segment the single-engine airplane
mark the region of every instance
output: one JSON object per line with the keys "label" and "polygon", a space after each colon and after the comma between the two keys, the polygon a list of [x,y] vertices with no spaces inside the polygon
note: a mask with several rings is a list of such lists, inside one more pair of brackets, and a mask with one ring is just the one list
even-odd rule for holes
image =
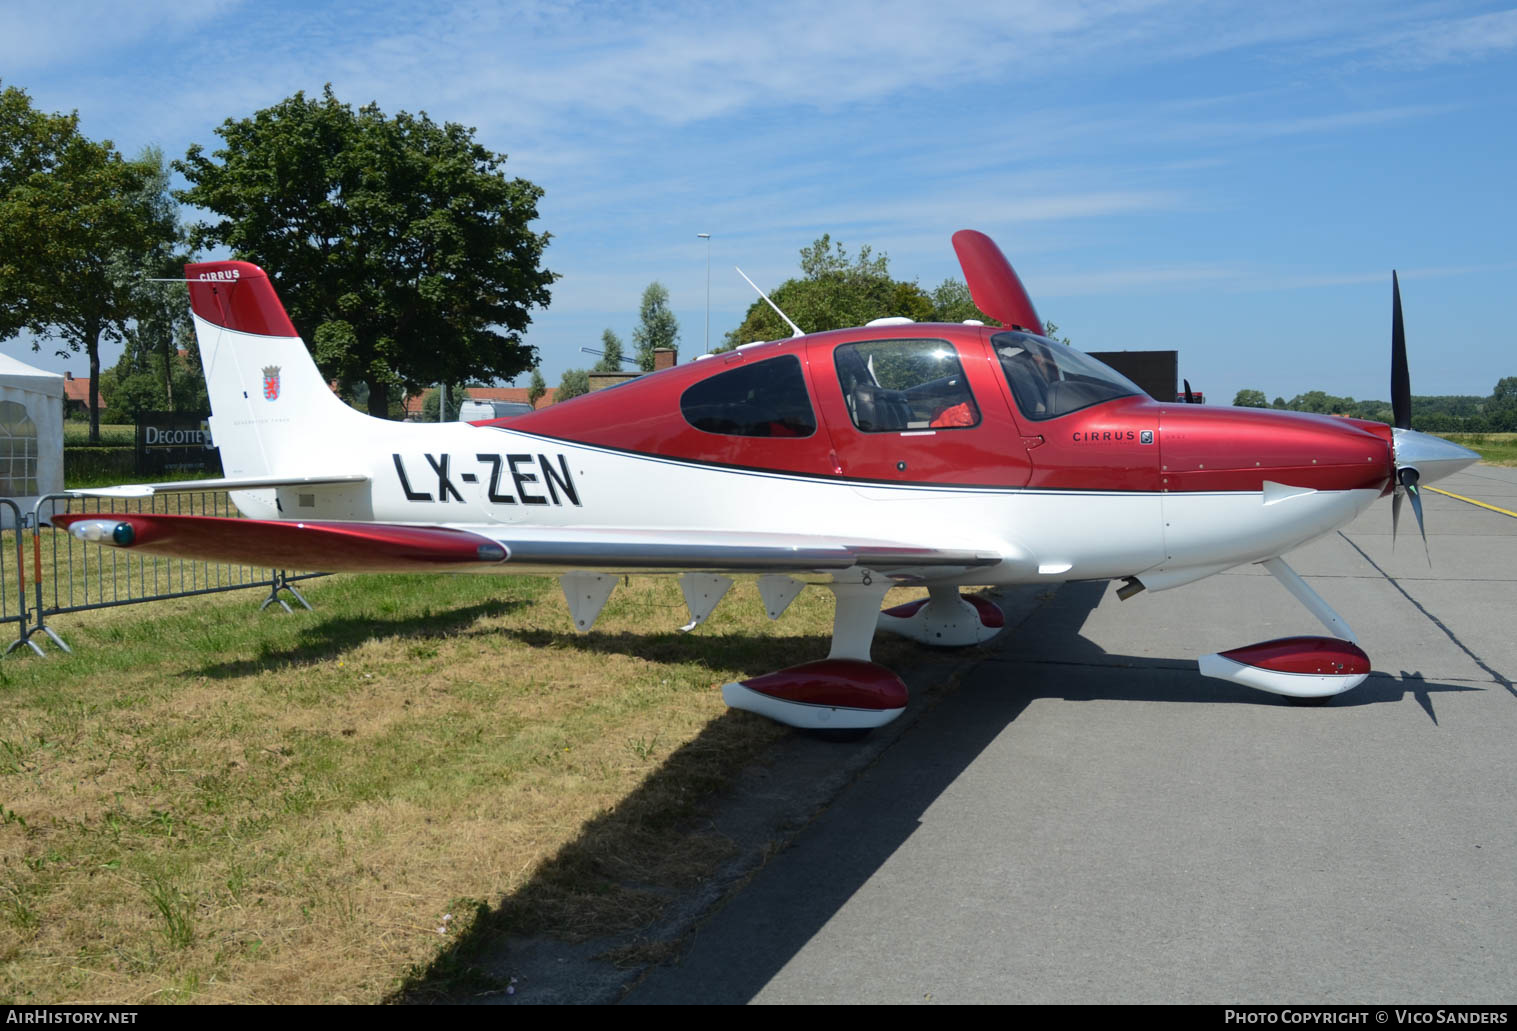
{"label": "single-engine airplane", "polygon": [[[1475,453],[1412,429],[1398,285],[1393,296],[1393,427],[1351,418],[1155,402],[1117,372],[1049,338],[1018,276],[989,237],[966,229],[952,238],[975,304],[1003,327],[882,319],[862,327],[745,345],[518,417],[470,424],[406,424],[371,418],[343,405],[320,374],[261,268],[238,260],[191,264],[185,270],[225,479],[87,491],[126,497],[176,490],[229,489],[244,519],[138,514],[58,514],[52,521],[87,541],[154,554],[336,571],[558,572],[576,629],[588,632],[622,572],[679,573],[693,628],[708,616],[738,574],[754,574],[770,618],[777,618],[806,583],[823,585],[837,596],[830,655],[723,687],[726,703],[802,728],[861,732],[894,719],[908,703],[904,682],[869,657],[879,627],[937,646],[975,645],[1002,629],[1001,611],[960,587],[1122,579],[1121,596],[1173,588],[1246,563],[1262,563],[1333,635],[1288,637],[1201,657],[1202,674],[1301,699],[1326,698],[1362,683],[1371,667],[1348,625],[1283,560],[1289,550],[1346,524],[1378,498],[1393,493],[1393,523],[1406,496],[1422,522],[1418,487],[1476,461]],[[926,586],[928,598],[880,612],[887,589],[900,583]]]}

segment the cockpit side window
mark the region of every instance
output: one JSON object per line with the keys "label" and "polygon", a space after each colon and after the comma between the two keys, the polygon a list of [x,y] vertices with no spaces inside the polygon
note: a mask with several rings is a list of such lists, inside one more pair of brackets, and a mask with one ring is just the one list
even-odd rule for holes
{"label": "cockpit side window", "polygon": [[681,396],[681,410],[687,422],[697,429],[716,434],[753,437],[809,437],[816,431],[816,420],[799,360],[795,355],[785,355],[718,373],[687,388]]}
{"label": "cockpit side window", "polygon": [[883,432],[974,427],[980,423],[980,414],[953,346],[944,340],[883,340],[841,345],[835,349],[834,359],[843,395],[854,425],[863,432]]}
{"label": "cockpit side window", "polygon": [[995,334],[992,344],[1020,411],[1027,419],[1038,421],[1054,418],[1116,398],[1142,394],[1141,389],[1111,368],[1073,348],[1032,334],[1013,331]]}

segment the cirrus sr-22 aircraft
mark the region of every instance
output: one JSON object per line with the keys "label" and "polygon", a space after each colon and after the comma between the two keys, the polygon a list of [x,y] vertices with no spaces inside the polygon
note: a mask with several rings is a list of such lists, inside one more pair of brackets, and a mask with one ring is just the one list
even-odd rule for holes
{"label": "cirrus sr-22 aircraft", "polygon": [[[175,490],[228,489],[244,518],[95,513],[53,517],[82,540],[152,554],[337,571],[558,572],[576,629],[589,630],[623,572],[679,573],[694,627],[709,614],[738,574],[754,575],[771,619],[807,584],[820,584],[837,596],[830,655],[723,687],[726,703],[802,728],[861,732],[892,720],[908,703],[904,682],[869,657],[877,627],[935,646],[968,646],[995,636],[1004,621],[994,603],[961,587],[1123,579],[1122,596],[1177,587],[1246,563],[1262,563],[1331,633],[1272,640],[1201,657],[1201,673],[1299,699],[1325,698],[1359,685],[1372,668],[1348,626],[1283,560],[1288,551],[1346,524],[1382,496],[1409,497],[1421,524],[1419,487],[1476,461],[1475,453],[1413,430],[1398,289],[1393,308],[1392,389],[1396,425],[1295,413],[1156,402],[1111,368],[1044,336],[1042,324],[1016,273],[989,237],[966,229],[952,238],[975,304],[1003,327],[886,319],[861,327],[746,345],[514,418],[476,423],[410,424],[371,418],[344,405],[320,374],[261,268],[237,260],[191,264],[185,270],[225,479],[88,491],[130,497]],[[904,584],[926,587],[928,598],[880,612],[888,588]]]}

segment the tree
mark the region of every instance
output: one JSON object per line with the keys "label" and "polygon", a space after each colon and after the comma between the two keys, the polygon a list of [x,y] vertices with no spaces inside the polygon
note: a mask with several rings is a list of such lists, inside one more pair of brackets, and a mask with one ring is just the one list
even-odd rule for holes
{"label": "tree", "polygon": [[571,369],[564,372],[559,386],[555,392],[554,402],[561,402],[590,392],[589,376],[587,370],[577,370]]}
{"label": "tree", "polygon": [[175,236],[158,241],[140,260],[140,266],[123,268],[135,317],[123,332],[124,351],[115,368],[103,375],[102,390],[114,412],[137,414],[146,411],[204,412],[209,405],[184,286],[164,280],[181,278],[183,266],[190,256],[181,248],[182,236],[178,233],[177,208],[169,191],[169,172],[160,151],[150,147],[137,159],[152,173],[143,185],[140,204],[154,211],[161,222],[176,226]]}
{"label": "tree", "polygon": [[1241,389],[1236,394],[1232,404],[1239,407],[1268,408],[1269,404],[1264,393],[1255,389]]}
{"label": "tree", "polygon": [[963,281],[951,278],[946,280],[931,292],[931,297],[934,309],[933,321],[948,322],[964,322],[970,320],[976,320],[992,326],[1000,326],[999,322],[980,311],[974,303],[968,287]]}
{"label": "tree", "polygon": [[[801,277],[789,279],[770,292],[770,297],[806,333],[859,325],[884,316],[903,316],[919,322],[960,322],[973,318],[992,326],[1000,324],[976,308],[967,286],[962,281],[947,279],[929,294],[914,281],[895,280],[890,276],[888,254],[876,255],[867,244],[852,259],[841,243],[834,244],[828,233],[800,250]],[[755,340],[775,339],[791,335],[791,329],[760,299],[750,306],[741,325],[727,334],[721,351]]]}
{"label": "tree", "polygon": [[642,296],[639,325],[633,332],[633,341],[636,348],[636,360],[643,372],[654,370],[654,352],[658,349],[675,347],[678,340],[678,324],[670,308],[668,291],[659,283],[655,281],[646,288]]}
{"label": "tree", "polygon": [[422,407],[422,420],[427,422],[454,421],[458,419],[462,403],[467,399],[467,388],[463,383],[448,385],[446,390],[447,404],[443,419],[439,420],[440,397],[438,389],[434,388],[424,393]]}
{"label": "tree", "polygon": [[622,372],[623,356],[623,349],[622,340],[608,327],[604,332],[602,338],[602,358],[594,365],[594,371],[603,372]]}
{"label": "tree", "polygon": [[174,354],[170,360],[167,375],[156,354],[133,350],[129,344],[114,367],[102,372],[101,394],[108,402],[105,419],[109,422],[133,421],[143,412],[165,411],[178,412],[205,412],[209,407],[203,376],[197,357]]}
{"label": "tree", "polygon": [[538,401],[547,391],[545,380],[539,367],[533,366],[528,393],[528,401],[535,409]]}
{"label": "tree", "polygon": [[554,275],[540,267],[548,236],[530,231],[542,190],[526,180],[506,177],[503,157],[474,142],[474,129],[403,112],[388,118],[374,103],[356,110],[337,100],[329,84],[318,100],[301,93],[239,121],[228,120],[216,130],[224,145],[209,158],[197,143],[175,166],[192,185],[177,197],[220,217],[194,226],[191,240],[198,246],[221,245],[262,266],[278,281],[281,299],[324,374],[345,383],[365,385],[370,414],[384,416],[398,387],[414,392],[429,383],[512,378],[535,364],[535,349],[521,341],[533,308],[547,305]]}
{"label": "tree", "polygon": [[[57,167],[62,152],[77,136],[77,115],[46,114],[35,109],[25,91],[15,87],[0,88],[0,209],[8,209],[28,192],[47,189],[47,175]],[[0,339],[8,339],[27,327],[29,320],[30,276],[35,270],[28,262],[25,236],[8,220],[0,225]]]}
{"label": "tree", "polygon": [[137,312],[139,274],[160,248],[176,239],[179,231],[173,208],[162,195],[165,179],[160,161],[152,154],[127,162],[109,141],[93,142],[77,133],[77,116],[45,116],[33,111],[24,92],[10,87],[0,94],[0,256],[0,333],[10,335],[23,326],[41,336],[57,336],[66,349],[87,353],[90,379],[90,440],[99,439],[100,342],[122,339]]}
{"label": "tree", "polygon": [[[862,324],[872,319],[893,314],[897,283],[889,277],[887,254],[874,257],[871,248],[865,245],[851,261],[843,244],[834,245],[827,233],[799,251],[802,277],[789,279],[768,293],[772,300],[805,332],[817,332]],[[725,350],[751,341],[777,339],[791,335],[791,329],[760,298],[749,307],[743,322],[726,336]]]}

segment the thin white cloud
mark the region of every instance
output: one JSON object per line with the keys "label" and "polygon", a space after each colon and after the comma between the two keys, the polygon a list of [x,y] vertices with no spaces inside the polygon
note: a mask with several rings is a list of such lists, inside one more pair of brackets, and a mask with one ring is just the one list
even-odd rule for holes
{"label": "thin white cloud", "polygon": [[1458,109],[1455,104],[1421,104],[1280,118],[1259,118],[1188,123],[1172,127],[1165,135],[1170,139],[1205,140],[1214,141],[1226,138],[1265,139],[1297,135],[1323,134],[1439,116]]}
{"label": "thin white cloud", "polygon": [[1028,287],[1036,296],[1067,297],[1153,291],[1157,289],[1181,290],[1239,280],[1241,272],[1228,266],[1190,265],[1186,266],[1147,266],[1069,274],[1040,274],[1029,278]]}
{"label": "thin white cloud", "polygon": [[199,0],[191,5],[175,0],[135,0],[125,5],[116,0],[63,0],[47,3],[21,2],[0,4],[0,65],[9,80],[33,70],[93,59],[149,39],[179,38],[211,21],[225,18],[241,0]]}
{"label": "thin white cloud", "polygon": [[1390,28],[1346,43],[1343,51],[1366,53],[1383,62],[1408,67],[1422,67],[1439,64],[1478,61],[1502,55],[1517,49],[1517,8],[1470,16],[1451,18],[1432,18]]}

